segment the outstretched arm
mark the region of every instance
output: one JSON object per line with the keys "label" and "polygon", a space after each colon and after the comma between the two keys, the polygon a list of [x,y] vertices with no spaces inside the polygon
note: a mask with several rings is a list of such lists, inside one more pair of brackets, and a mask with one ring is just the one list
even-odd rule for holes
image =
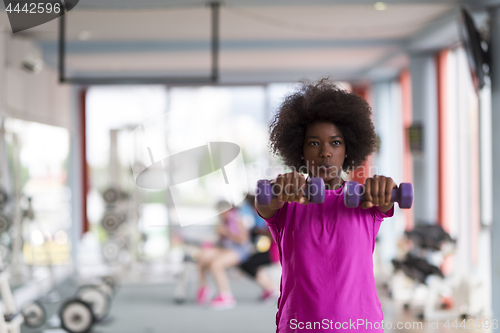
{"label": "outstretched arm", "polygon": [[391,200],[392,190],[397,186],[395,182],[389,177],[375,175],[371,178],[367,178],[364,185],[365,193],[365,201],[361,204],[361,208],[366,209],[375,206],[380,212],[385,213],[391,209],[394,204]]}

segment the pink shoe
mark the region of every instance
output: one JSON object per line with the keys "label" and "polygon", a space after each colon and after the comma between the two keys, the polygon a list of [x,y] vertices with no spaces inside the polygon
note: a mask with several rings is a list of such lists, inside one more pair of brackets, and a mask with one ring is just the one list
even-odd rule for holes
{"label": "pink shoe", "polygon": [[272,303],[276,302],[279,296],[279,294],[274,291],[272,292],[265,290],[264,290],[260,298],[261,301],[267,303]]}
{"label": "pink shoe", "polygon": [[198,291],[196,299],[197,304],[202,305],[207,304],[210,298],[210,294],[211,292],[209,287],[207,286],[202,286]]}
{"label": "pink shoe", "polygon": [[212,309],[219,310],[234,308],[236,306],[236,302],[235,298],[231,295],[225,295],[219,294],[218,296],[211,301],[210,306]]}

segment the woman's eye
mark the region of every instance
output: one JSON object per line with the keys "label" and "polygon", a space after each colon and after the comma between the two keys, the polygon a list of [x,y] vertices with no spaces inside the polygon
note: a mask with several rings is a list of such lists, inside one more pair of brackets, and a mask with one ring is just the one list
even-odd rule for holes
{"label": "woman's eye", "polygon": [[314,142],[310,142],[310,145],[317,143],[318,142],[312,141]]}
{"label": "woman's eye", "polygon": [[336,145],[340,145],[341,143],[341,141],[334,141],[333,143]]}

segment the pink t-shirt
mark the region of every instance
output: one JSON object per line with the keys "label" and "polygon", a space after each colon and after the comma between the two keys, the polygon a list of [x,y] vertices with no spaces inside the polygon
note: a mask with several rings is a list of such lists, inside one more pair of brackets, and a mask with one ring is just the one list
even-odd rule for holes
{"label": "pink t-shirt", "polygon": [[280,261],[279,252],[278,246],[277,245],[273,239],[271,242],[271,243],[269,251],[269,257],[271,262],[275,263]]}
{"label": "pink t-shirt", "polygon": [[377,293],[373,270],[373,253],[376,237],[384,217],[391,217],[394,213],[394,206],[385,214],[378,211],[376,207],[366,209],[345,207],[343,200],[343,188],[335,190],[326,190],[324,203],[304,205],[295,202],[291,203],[285,202],[282,208],[276,212],[274,216],[265,220],[279,249],[282,272],[278,310],[276,317],[277,332],[331,332],[335,330],[362,332],[383,332],[382,324],[383,314]]}

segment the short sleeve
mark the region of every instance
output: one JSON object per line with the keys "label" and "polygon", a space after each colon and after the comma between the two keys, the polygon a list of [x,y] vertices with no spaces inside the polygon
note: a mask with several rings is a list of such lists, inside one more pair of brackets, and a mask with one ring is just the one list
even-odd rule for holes
{"label": "short sleeve", "polygon": [[388,218],[393,216],[394,214],[394,210],[395,204],[393,204],[393,206],[385,213],[380,212],[375,206],[371,208],[371,211],[373,216],[377,221],[381,221],[385,218]]}
{"label": "short sleeve", "polygon": [[285,202],[282,208],[281,208],[277,211],[275,213],[272,217],[267,219],[261,216],[261,215],[257,209],[257,207],[255,207],[255,209],[257,213],[261,218],[265,220],[267,225],[269,226],[271,225],[275,225],[277,220],[278,220],[282,217],[281,216],[286,209],[288,202]]}
{"label": "short sleeve", "polygon": [[278,244],[282,243],[281,242],[281,235],[280,235],[282,228],[283,224],[282,219],[284,219],[286,208],[289,202],[285,202],[282,208],[279,209],[272,217],[267,219],[262,217],[258,211],[256,207],[255,208],[256,211],[259,216],[266,221],[266,225],[268,226],[274,241]]}

